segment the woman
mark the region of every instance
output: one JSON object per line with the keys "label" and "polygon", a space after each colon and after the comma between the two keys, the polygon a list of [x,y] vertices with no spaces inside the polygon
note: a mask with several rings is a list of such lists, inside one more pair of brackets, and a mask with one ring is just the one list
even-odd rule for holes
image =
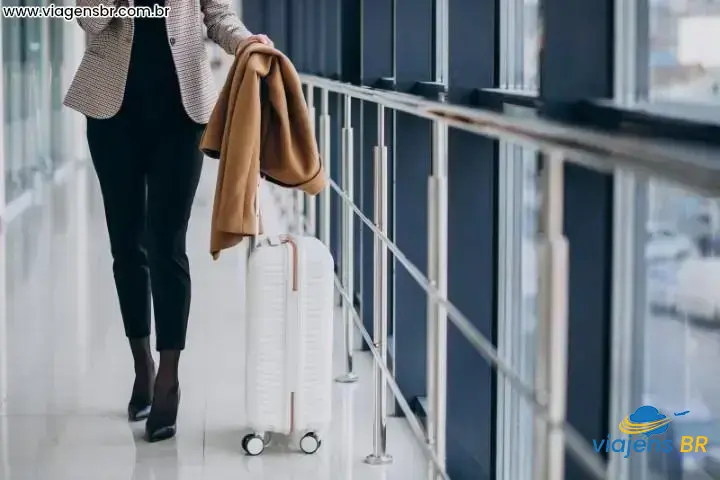
{"label": "woman", "polygon": [[[191,285],[185,239],[191,207],[199,180],[203,158],[199,150],[199,141],[217,97],[214,80],[206,53],[201,17],[207,28],[207,36],[230,54],[237,52],[242,41],[255,41],[272,44],[265,35],[252,35],[224,0],[136,0],[134,6],[169,6],[168,18],[79,18],[79,24],[90,35],[85,54],[64,101],[65,105],[87,116],[87,136],[91,157],[100,182],[110,240],[115,281],[124,326],[134,361],[135,379],[128,407],[128,415],[131,422],[147,418],[146,435],[149,442],[174,437],[180,396],[178,369],[180,353],[184,349],[190,303]],[[155,315],[156,348],[161,356],[157,375],[149,344],[151,296]],[[117,6],[116,0],[77,0],[78,7]]]}

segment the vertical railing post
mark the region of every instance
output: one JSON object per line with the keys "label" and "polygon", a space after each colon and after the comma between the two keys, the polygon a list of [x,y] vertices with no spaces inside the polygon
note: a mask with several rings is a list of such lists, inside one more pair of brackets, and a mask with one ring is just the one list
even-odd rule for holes
{"label": "vertical railing post", "polygon": [[[428,182],[428,243],[427,247],[428,277],[430,284],[435,287],[443,298],[447,297],[448,248],[447,241],[448,219],[448,147],[447,143],[448,129],[447,125],[441,122],[434,122],[432,133],[432,149],[431,172]],[[426,431],[428,445],[433,449],[442,468],[445,469],[446,447],[447,346],[447,313],[444,307],[429,296],[427,302],[427,358],[426,365],[428,410]],[[449,52],[448,48],[449,34],[449,11],[448,0],[435,0],[435,82],[448,88]],[[435,466],[429,461],[428,479],[433,480],[438,478]],[[443,93],[441,100],[446,99]]]}
{"label": "vertical railing post", "polygon": [[[342,202],[342,209],[341,274],[343,287],[350,299],[354,298],[354,212],[350,203]],[[352,98],[347,94],[344,98],[344,122],[342,132],[342,165],[341,178],[342,188],[352,202],[354,198],[354,153],[352,119],[351,111],[352,103]],[[342,296],[342,312],[344,331],[345,373],[336,379],[339,383],[352,383],[357,381],[357,376],[354,372],[353,362],[354,336],[353,303]]]}
{"label": "vertical railing post", "polygon": [[[387,246],[381,238],[374,234],[374,289],[373,302],[374,310],[373,343],[379,354],[383,366],[387,367],[388,307],[388,253]],[[385,144],[385,109],[384,105],[378,105],[378,144],[374,150],[374,224],[387,238],[388,232],[388,179],[387,148]],[[374,394],[374,405],[373,452],[366,458],[366,462],[373,465],[379,465],[391,463],[393,459],[386,451],[387,445],[387,381],[385,371],[379,363],[374,361],[373,366]]]}
{"label": "vertical railing post", "polygon": [[297,234],[301,234],[305,233],[306,224],[305,207],[304,209],[305,194],[300,190],[293,190],[289,197],[289,206],[291,214],[293,217],[293,229]]}
{"label": "vertical railing post", "polygon": [[[305,194],[303,200],[305,222],[304,225],[304,229],[305,233],[314,236],[318,235],[316,224],[316,202],[315,198]],[[315,88],[310,82],[307,86],[307,94],[306,99],[308,107],[308,113],[310,120],[311,129],[313,138],[316,138],[316,113],[314,95]]]}
{"label": "vertical railing post", "polygon": [[[432,172],[428,185],[428,274],[430,283],[436,288],[443,297],[447,297],[447,280],[448,246],[447,242],[448,216],[448,188],[447,171],[448,167],[447,148],[447,125],[435,121],[433,128]],[[446,444],[445,439],[446,427],[447,361],[447,314],[444,307],[432,298],[428,296],[427,315],[427,389],[429,412],[427,420],[427,439],[444,469],[446,453]],[[431,465],[430,478],[435,478],[435,467]]]}
{"label": "vertical railing post", "polygon": [[[321,112],[319,121],[320,133],[320,153],[325,171],[328,178],[331,178],[331,169],[332,163],[330,157],[330,138],[331,134],[330,127],[329,102],[329,94],[327,89],[321,88]],[[326,246],[330,247],[331,198],[332,190],[328,187],[320,196],[321,223],[320,228],[320,239]]]}
{"label": "vertical railing post", "polygon": [[[642,300],[642,289],[636,286],[638,271],[637,265],[638,227],[644,229],[645,225],[637,221],[641,214],[637,208],[638,194],[643,191],[639,186],[635,173],[617,168],[614,173],[613,191],[612,296],[612,324],[611,387],[614,393],[610,409],[608,428],[614,428],[618,425],[616,419],[621,418],[632,409],[635,401],[635,380],[632,370],[629,366],[633,364],[638,335],[634,319],[638,299]],[[633,463],[622,456],[611,455],[608,459],[608,477],[615,479],[631,479]]]}
{"label": "vertical railing post", "polygon": [[564,478],[565,449],[563,425],[566,417],[568,321],[568,243],[563,230],[564,200],[564,159],[560,153],[543,156],[541,179],[541,191],[542,203],[539,245],[539,300],[540,304],[536,372],[536,388],[540,395],[540,399],[548,405],[549,422],[538,419],[534,433],[535,453],[535,470],[538,480],[554,480]]}

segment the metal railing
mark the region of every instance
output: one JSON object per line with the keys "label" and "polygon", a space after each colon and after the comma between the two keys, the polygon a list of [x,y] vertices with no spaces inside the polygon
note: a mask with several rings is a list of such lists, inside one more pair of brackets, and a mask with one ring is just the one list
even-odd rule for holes
{"label": "metal railing", "polygon": [[[330,189],[320,194],[318,225],[315,203],[294,195],[286,209],[300,221],[295,227],[318,235],[329,246],[332,192],[341,200],[340,270],[336,283],[343,311],[345,370],[338,382],[353,382],[358,379],[353,369],[354,332],[357,327],[374,358],[373,369],[375,409],[372,452],[365,460],[372,465],[393,462],[386,449],[387,391],[389,387],[431,463],[429,478],[449,479],[445,466],[447,320],[451,321],[476,349],[532,407],[537,420],[534,430],[534,471],[540,480],[564,480],[565,453],[571,454],[593,479],[608,479],[605,462],[566,420],[568,319],[568,242],[563,231],[564,164],[568,161],[611,173],[616,167],[660,177],[713,197],[720,193],[720,166],[714,160],[718,152],[710,147],[604,133],[564,125],[541,119],[516,118],[509,115],[435,102],[410,95],[355,86],[314,76],[302,75],[310,117],[319,124],[318,141],[321,156],[330,177],[331,135],[330,93],[336,94],[343,107],[340,184],[330,179]],[[528,386],[498,353],[494,346],[447,298],[448,147],[447,136],[450,127],[539,149],[543,157],[541,176],[541,218],[538,244],[540,275],[539,339],[534,387]],[[433,121],[431,170],[428,180],[428,277],[414,265],[388,236],[388,148],[385,138],[386,109],[406,113]],[[388,252],[427,293],[428,366],[427,371],[429,410],[425,429],[411,409],[388,368]],[[354,139],[351,110],[353,98],[377,105],[377,140],[374,150],[374,216],[370,220],[353,201]],[[356,215],[373,234],[374,258],[373,333],[371,337],[354,307],[353,219]],[[315,93],[320,92],[320,112],[316,116]]]}

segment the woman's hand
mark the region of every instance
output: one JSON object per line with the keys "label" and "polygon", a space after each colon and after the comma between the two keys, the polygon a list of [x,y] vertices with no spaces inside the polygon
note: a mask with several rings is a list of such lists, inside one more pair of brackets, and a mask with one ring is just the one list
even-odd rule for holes
{"label": "woman's hand", "polygon": [[271,39],[267,35],[263,34],[256,34],[249,37],[243,42],[239,45],[236,54],[238,53],[243,45],[247,43],[261,43],[272,47],[274,45]]}

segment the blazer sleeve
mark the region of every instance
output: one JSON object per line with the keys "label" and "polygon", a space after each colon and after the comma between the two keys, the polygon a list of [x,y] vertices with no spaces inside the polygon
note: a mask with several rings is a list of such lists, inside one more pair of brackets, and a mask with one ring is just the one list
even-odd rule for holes
{"label": "blazer sleeve", "polygon": [[[108,26],[113,19],[113,17],[90,18],[91,17],[79,18],[77,20],[82,29],[91,34],[98,34]],[[103,5],[109,8],[115,8],[117,4],[117,0],[76,0],[76,5],[80,7],[91,7]]]}
{"label": "blazer sleeve", "polygon": [[229,55],[234,55],[239,44],[244,40],[251,36],[252,34],[237,16],[230,5],[229,0],[200,0],[208,37],[214,42],[226,51]]}

